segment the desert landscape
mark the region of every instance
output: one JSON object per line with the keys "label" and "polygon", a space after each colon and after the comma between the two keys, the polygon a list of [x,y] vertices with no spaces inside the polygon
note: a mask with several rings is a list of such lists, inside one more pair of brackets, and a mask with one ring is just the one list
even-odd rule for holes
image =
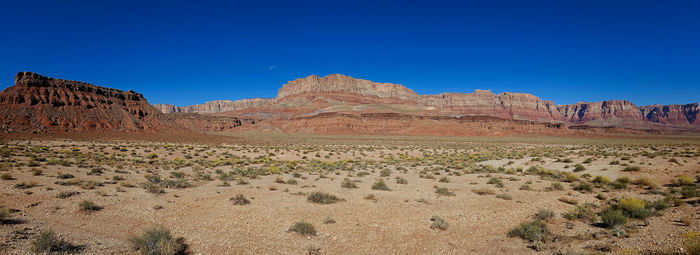
{"label": "desert landscape", "polygon": [[[185,108],[150,104],[138,92],[114,90],[85,83],[51,78],[28,72],[19,72],[15,85],[0,93],[2,119],[1,178],[1,253],[174,254],[529,254],[697,254],[700,245],[697,183],[700,178],[700,138],[697,134],[697,105],[659,106],[664,114],[623,101],[557,106],[530,95],[477,93],[451,96],[450,103],[438,104],[444,96],[428,96],[417,103],[412,92],[397,93],[398,84],[377,84],[340,75],[292,81],[283,87],[275,100],[211,103]],[[309,90],[287,101],[292,85]]]}
{"label": "desert landscape", "polygon": [[700,255],[700,1],[396,1],[389,0],[205,1],[81,1],[3,1],[0,17],[0,194],[0,254],[138,254],[142,255],[277,254],[356,254],[439,255],[445,254],[630,255]]}

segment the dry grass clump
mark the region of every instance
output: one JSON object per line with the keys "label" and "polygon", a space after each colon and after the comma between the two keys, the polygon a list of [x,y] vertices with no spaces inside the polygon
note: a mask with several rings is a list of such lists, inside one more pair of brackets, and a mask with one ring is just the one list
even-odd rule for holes
{"label": "dry grass clump", "polygon": [[382,179],[380,179],[373,183],[371,187],[374,190],[380,190],[389,191],[390,189]]}
{"label": "dry grass clump", "polygon": [[496,192],[490,189],[486,188],[480,188],[478,189],[472,189],[471,191],[479,195],[495,195],[496,193]]}
{"label": "dry grass clump", "polygon": [[406,179],[402,177],[396,177],[396,183],[399,184],[408,184],[408,183],[407,179]]}
{"label": "dry grass clump", "polygon": [[251,202],[247,199],[245,197],[243,194],[238,194],[237,196],[230,198],[230,201],[233,201],[233,204],[236,205],[246,205],[250,203]]}
{"label": "dry grass clump", "polygon": [[341,187],[349,189],[358,188],[358,187],[355,182],[354,182],[348,178],[345,178],[341,183]]}
{"label": "dry grass clump", "polygon": [[454,193],[449,191],[448,188],[444,187],[438,187],[440,188],[436,188],[435,193],[439,195],[448,196],[452,196],[456,195]]}
{"label": "dry grass clump", "polygon": [[554,211],[553,211],[549,209],[540,209],[536,215],[534,216],[539,220],[545,221],[554,217],[555,214]]}
{"label": "dry grass clump", "polygon": [[80,211],[82,211],[88,213],[89,213],[101,210],[103,209],[103,207],[98,205],[92,201],[88,200],[84,200],[79,203]]}
{"label": "dry grass clump", "polygon": [[53,231],[49,230],[45,230],[40,232],[34,237],[34,241],[32,243],[32,251],[39,253],[48,253],[67,254],[76,253],[80,252],[83,248],[82,246],[77,246],[65,241],[56,235]]}
{"label": "dry grass clump", "polygon": [[536,250],[540,250],[544,242],[545,242],[549,235],[551,235],[546,223],[540,220],[536,220],[534,221],[521,223],[519,226],[512,229],[508,232],[508,236],[513,237],[519,237],[532,243],[531,247]]}
{"label": "dry grass clump", "polygon": [[315,227],[310,223],[302,221],[298,221],[293,224],[289,229],[290,232],[294,232],[303,235],[314,235],[317,233]]}
{"label": "dry grass clump", "polygon": [[61,191],[56,197],[61,199],[65,199],[75,195],[77,195],[81,193],[77,191]]}
{"label": "dry grass clump", "polygon": [[129,240],[133,249],[143,255],[168,255],[185,254],[187,248],[182,238],[175,239],[171,234],[170,231],[161,226],[156,226],[146,230],[140,235],[136,237],[133,237]]}
{"label": "dry grass clump", "polygon": [[331,204],[341,200],[340,199],[334,195],[318,191],[314,192],[313,192],[307,197],[308,201],[315,203],[322,204]]}

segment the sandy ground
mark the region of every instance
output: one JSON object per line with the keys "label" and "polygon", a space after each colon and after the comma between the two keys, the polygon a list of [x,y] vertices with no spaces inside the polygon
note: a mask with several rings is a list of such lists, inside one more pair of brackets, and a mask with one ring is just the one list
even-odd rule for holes
{"label": "sandy ground", "polygon": [[[661,215],[627,222],[627,237],[613,237],[609,230],[579,221],[568,221],[560,215],[575,206],[559,200],[564,197],[603,206],[606,202],[595,197],[602,192],[607,198],[634,197],[652,200],[663,197],[632,185],[626,189],[594,188],[593,192],[574,191],[569,183],[563,183],[564,190],[547,190],[555,181],[521,172],[532,166],[570,172],[580,163],[587,169],[577,173],[611,178],[647,176],[658,184],[661,190],[669,188],[663,186],[682,174],[695,178],[700,168],[699,146],[693,144],[607,145],[500,143],[422,143],[390,145],[372,144],[272,144],[268,145],[234,144],[179,144],[138,142],[53,140],[8,141],[12,152],[3,159],[3,173],[10,173],[12,180],[0,180],[0,206],[19,210],[0,226],[0,254],[23,254],[31,252],[33,238],[38,231],[50,229],[72,243],[83,246],[82,253],[133,253],[128,240],[150,226],[161,225],[171,230],[175,236],[184,238],[193,254],[305,254],[309,247],[316,247],[324,254],[527,254],[581,251],[597,251],[598,247],[608,245],[614,253],[633,251],[682,251],[682,234],[700,230],[697,205],[688,200],[681,205],[664,210]],[[546,208],[555,211],[556,215],[547,225],[561,240],[548,243],[545,250],[538,252],[528,247],[528,242],[516,237],[508,237],[507,232],[522,222],[530,221],[538,210]],[[283,173],[243,177],[249,183],[241,186],[233,179],[224,187],[215,170],[226,173],[239,169],[283,166],[294,160],[301,166]],[[168,179],[173,171],[182,172],[192,188],[165,188],[163,194],[153,194],[140,187],[149,171]],[[486,161],[471,161],[472,167],[489,166],[507,168],[514,172],[466,173],[451,163],[465,156],[485,156]],[[166,163],[181,158],[184,162],[213,161],[228,156],[249,163],[210,167],[198,165],[175,167]],[[27,153],[50,159],[74,160],[83,157],[85,167],[53,165],[43,162],[31,167],[27,165],[31,160]],[[287,231],[293,223],[301,220],[312,223],[318,232],[316,236],[305,236]],[[343,200],[332,204],[316,204],[308,201],[306,195],[315,191],[330,193]],[[59,185],[57,175],[69,173],[82,183],[91,181],[102,184],[93,188]],[[309,164],[316,162],[342,162],[347,165],[354,165],[353,170],[319,170]],[[78,202],[90,199],[104,209],[88,213],[80,211]],[[450,222],[446,230],[430,229],[433,214]],[[241,193],[251,201],[249,205],[234,205],[229,199]],[[391,191],[373,190],[370,185],[382,178],[388,185]],[[348,189],[340,187],[346,177],[356,182],[358,188]],[[455,196],[441,196],[435,193],[436,187],[446,187]],[[55,197],[62,191],[76,191],[81,193],[65,199]],[[94,162],[95,154],[122,160]],[[36,182],[37,186],[27,189],[15,188],[22,182]],[[623,164],[641,166],[638,172],[625,172]],[[502,180],[503,188],[487,183],[493,176]],[[639,152],[667,151],[651,159]],[[496,194],[477,195],[474,189],[490,189]],[[97,165],[105,168],[102,174],[87,174]],[[433,179],[419,178],[426,171],[439,174]],[[298,184],[276,183],[277,179],[296,179]],[[691,217],[694,223],[687,225],[677,222],[683,217]],[[389,176],[381,177],[379,172],[384,168],[392,170]],[[408,184],[396,184],[395,177],[405,178]],[[512,200],[498,199],[497,194],[509,194]],[[148,154],[155,154],[159,157],[149,164]],[[202,173],[209,174],[213,180],[198,178]],[[33,175],[32,169],[42,169],[42,175]],[[333,218],[336,223],[324,224],[327,217]],[[438,181],[443,176],[448,176],[448,183]],[[531,190],[519,189],[527,182]],[[117,174],[125,180],[112,180]],[[364,199],[371,193],[376,199]],[[679,163],[669,162],[674,157]],[[610,165],[616,159],[620,164]],[[368,175],[358,176],[364,170]]]}

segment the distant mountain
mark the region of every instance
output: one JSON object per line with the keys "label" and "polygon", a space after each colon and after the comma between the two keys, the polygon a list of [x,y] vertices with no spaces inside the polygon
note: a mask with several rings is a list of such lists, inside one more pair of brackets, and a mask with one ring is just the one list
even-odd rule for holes
{"label": "distant mountain", "polygon": [[165,132],[181,130],[208,133],[236,131],[276,131],[294,133],[353,134],[473,135],[546,134],[611,133],[633,133],[700,132],[697,103],[682,105],[653,105],[639,107],[626,100],[612,100],[590,103],[584,102],[568,105],[558,105],[530,94],[508,92],[495,94],[487,90],[477,90],[472,93],[444,93],[436,95],[420,95],[402,85],[389,83],[377,83],[338,74],[321,77],[313,75],[291,81],[281,87],[275,98],[212,101],[203,104],[181,107],[165,104],[149,105],[144,97],[136,92],[111,89],[80,82],[55,79],[28,72],[21,72],[17,75],[15,85],[0,93],[0,131],[7,132],[110,131],[133,132]]}

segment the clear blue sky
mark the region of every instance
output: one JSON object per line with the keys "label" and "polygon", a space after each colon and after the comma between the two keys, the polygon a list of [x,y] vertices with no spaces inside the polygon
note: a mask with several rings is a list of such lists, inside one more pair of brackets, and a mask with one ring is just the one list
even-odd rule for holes
{"label": "clear blue sky", "polygon": [[315,1],[265,1],[215,2],[203,0],[193,1],[77,1],[41,0],[10,1],[0,0],[0,89],[11,86],[17,71],[31,71],[53,77],[84,81],[103,86],[135,90],[144,94],[151,103],[195,104],[218,99],[236,99],[275,96],[278,88],[288,81],[313,74],[322,75],[340,73],[369,80],[403,84],[421,94],[433,94],[443,92],[470,92],[476,89],[490,89],[495,92],[527,92],[560,104],[609,99],[628,99],[639,105],[698,102],[700,98],[700,1],[448,1]]}

